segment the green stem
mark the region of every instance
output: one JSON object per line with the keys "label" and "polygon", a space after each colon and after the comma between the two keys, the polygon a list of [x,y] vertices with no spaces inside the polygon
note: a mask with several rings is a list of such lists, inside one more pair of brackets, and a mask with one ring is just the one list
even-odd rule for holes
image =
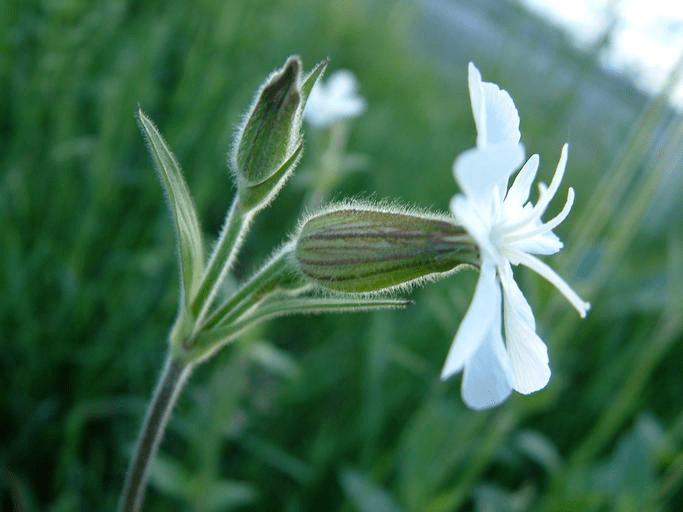
{"label": "green stem", "polygon": [[341,121],[332,124],[328,129],[329,135],[328,144],[320,156],[320,163],[321,169],[316,174],[306,202],[307,207],[311,209],[319,207],[340,178],[341,165],[343,160],[348,138],[348,123]]}
{"label": "green stem", "polygon": [[[235,319],[250,307],[256,304],[263,296],[274,288],[278,283],[287,278],[285,270],[288,263],[287,259],[292,250],[292,246],[287,246],[278,253],[215,311],[206,321],[200,330],[206,331],[220,324],[225,324]],[[243,301],[244,305],[238,308]]]}
{"label": "green stem", "polygon": [[207,314],[209,308],[227,273],[231,268],[241,244],[245,232],[252,218],[252,214],[243,212],[236,197],[228,213],[221,235],[211,256],[198,291],[192,303],[192,312],[197,318],[196,325],[200,325]]}
{"label": "green stem", "polygon": [[162,438],[172,410],[179,394],[193,368],[193,364],[184,363],[169,356],[166,361],[158,384],[147,413],[127,474],[126,479],[119,503],[119,512],[136,512],[140,509],[144,496],[151,466]]}

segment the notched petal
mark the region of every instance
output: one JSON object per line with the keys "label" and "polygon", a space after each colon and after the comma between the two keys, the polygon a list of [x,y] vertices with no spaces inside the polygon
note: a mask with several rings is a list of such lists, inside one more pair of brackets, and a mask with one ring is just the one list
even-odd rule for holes
{"label": "notched petal", "polygon": [[520,120],[517,110],[511,97],[507,91],[500,89],[495,83],[483,82],[483,88],[484,100],[486,115],[486,139],[485,144],[515,144],[519,143],[521,136],[519,128]]}
{"label": "notched petal", "polygon": [[480,72],[473,63],[469,63],[468,70],[468,81],[471,105],[477,131],[477,146],[482,148],[492,144],[518,144],[521,136],[519,129],[519,114],[509,93],[490,82],[483,82]]}
{"label": "notched petal", "polygon": [[520,393],[527,394],[540,390],[547,385],[551,375],[547,347],[535,331],[535,320],[530,306],[509,271],[502,279],[504,290],[503,296],[504,312],[504,331],[513,374],[513,388]]}
{"label": "notched petal", "polygon": [[468,66],[468,82],[471,106],[476,128],[479,140],[480,137],[485,143],[486,137],[486,115],[481,74],[474,64],[470,62]]}

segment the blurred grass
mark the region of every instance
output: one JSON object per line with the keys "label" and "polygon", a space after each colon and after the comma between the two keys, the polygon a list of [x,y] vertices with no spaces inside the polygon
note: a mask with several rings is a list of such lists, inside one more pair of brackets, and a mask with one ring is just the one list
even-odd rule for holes
{"label": "blurred grass", "polygon": [[[336,193],[391,198],[444,210],[456,189],[449,170],[455,155],[475,142],[465,78],[466,61],[475,60],[487,80],[498,81],[518,102],[527,149],[541,154],[541,174],[550,175],[565,139],[571,144],[567,183],[577,188],[576,210],[560,231],[569,251],[553,265],[594,304],[588,320],[581,322],[544,282],[519,272],[551,351],[553,377],[547,390],[530,397],[515,397],[492,413],[475,413],[461,405],[458,379],[440,383],[439,369],[472,292],[476,275],[467,272],[414,292],[415,305],[403,313],[281,319],[255,332],[198,371],[181,398],[155,469],[147,504],[149,510],[451,510],[676,510],[683,507],[681,334],[683,294],[683,217],[680,213],[680,119],[666,108],[665,98],[649,102],[624,83],[600,74],[593,56],[578,54],[558,35],[510,4],[492,1],[479,6],[498,37],[425,29],[429,2],[245,0],[153,3],[47,0],[0,4],[0,389],[0,510],[105,510],[114,508],[132,444],[161,361],[177,295],[172,229],[133,114],[138,104],[153,118],[180,160],[210,239],[219,229],[233,192],[224,163],[233,128],[261,79],[293,52],[301,54],[307,67],[329,55],[332,69],[348,67],[357,74],[370,108],[351,126],[350,150],[368,156],[367,172],[353,174]],[[292,185],[256,223],[236,272],[241,276],[253,270],[295,225],[303,192]],[[314,166],[314,152],[308,152],[301,168]],[[594,92],[613,89],[614,98]]]}

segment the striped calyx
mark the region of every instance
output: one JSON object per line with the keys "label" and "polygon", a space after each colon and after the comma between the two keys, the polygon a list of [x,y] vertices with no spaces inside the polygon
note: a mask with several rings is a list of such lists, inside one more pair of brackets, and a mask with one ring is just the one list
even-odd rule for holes
{"label": "striped calyx", "polygon": [[311,216],[303,225],[296,239],[294,254],[296,263],[303,274],[320,286],[338,291],[356,293],[377,292],[407,285],[434,275],[451,272],[463,264],[478,265],[478,251],[472,240],[461,227],[447,220],[429,216],[367,208],[346,207]]}

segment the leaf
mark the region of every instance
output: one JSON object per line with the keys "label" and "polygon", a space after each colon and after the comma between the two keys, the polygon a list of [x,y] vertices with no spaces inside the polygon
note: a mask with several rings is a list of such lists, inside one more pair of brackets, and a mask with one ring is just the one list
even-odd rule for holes
{"label": "leaf", "polygon": [[[425,510],[449,476],[469,457],[475,448],[476,436],[485,425],[484,416],[479,416],[469,425],[454,403],[445,399],[440,398],[426,401],[420,409],[416,410],[404,428],[398,450],[399,465],[398,484],[403,502],[408,510]],[[457,510],[463,496],[456,494],[448,497],[448,501],[455,504],[449,510]],[[458,435],[457,442],[454,442],[454,433]]]}
{"label": "leaf", "polygon": [[634,427],[619,439],[611,456],[604,464],[598,467],[593,481],[595,487],[602,489],[616,496],[630,495],[641,504],[645,496],[652,492],[656,482],[655,452],[657,445],[661,442],[662,434],[661,429],[655,419],[643,413],[638,419]]}
{"label": "leaf", "polygon": [[213,484],[208,490],[208,494],[206,501],[208,510],[224,512],[224,511],[250,504],[254,502],[258,497],[258,492],[251,484],[230,480],[222,480]]}
{"label": "leaf", "polygon": [[354,504],[356,509],[360,512],[401,512],[401,508],[396,502],[394,497],[385,489],[372,482],[366,475],[347,468],[340,471],[339,478],[342,489],[346,497]]}
{"label": "leaf", "polygon": [[192,353],[188,355],[195,363],[204,360],[212,355],[224,345],[234,340],[243,332],[261,322],[286,315],[306,314],[364,312],[385,309],[398,309],[406,307],[413,303],[405,299],[377,298],[359,296],[351,297],[347,295],[343,296],[298,297],[288,292],[272,296],[257,306],[249,313],[232,323],[202,332],[195,338]]}
{"label": "leaf", "polygon": [[326,69],[329,63],[329,59],[325,59],[317,64],[313,70],[311,70],[304,80],[301,86],[301,92],[302,104],[304,107],[309,95],[314,86],[322,75]]}
{"label": "leaf", "polygon": [[182,175],[179,165],[161,135],[152,122],[142,111],[138,109],[138,120],[142,131],[145,137],[166,196],[173,220],[177,239],[179,260],[181,288],[181,304],[188,309],[194,292],[198,289],[204,267],[203,240],[199,220],[187,185]]}
{"label": "leaf", "polygon": [[362,297],[352,297],[354,298],[332,296],[328,297],[294,297],[288,294],[281,296],[275,296],[257,306],[252,313],[233,323],[212,329],[200,334],[197,338],[197,347],[212,340],[231,338],[243,330],[260,322],[285,315],[304,314],[365,312],[383,309],[401,309],[413,303],[409,300],[401,299]]}
{"label": "leaf", "polygon": [[481,484],[473,491],[473,498],[476,512],[518,512],[530,510],[534,495],[533,491],[531,487],[523,487],[515,492],[510,492],[493,484]]}

